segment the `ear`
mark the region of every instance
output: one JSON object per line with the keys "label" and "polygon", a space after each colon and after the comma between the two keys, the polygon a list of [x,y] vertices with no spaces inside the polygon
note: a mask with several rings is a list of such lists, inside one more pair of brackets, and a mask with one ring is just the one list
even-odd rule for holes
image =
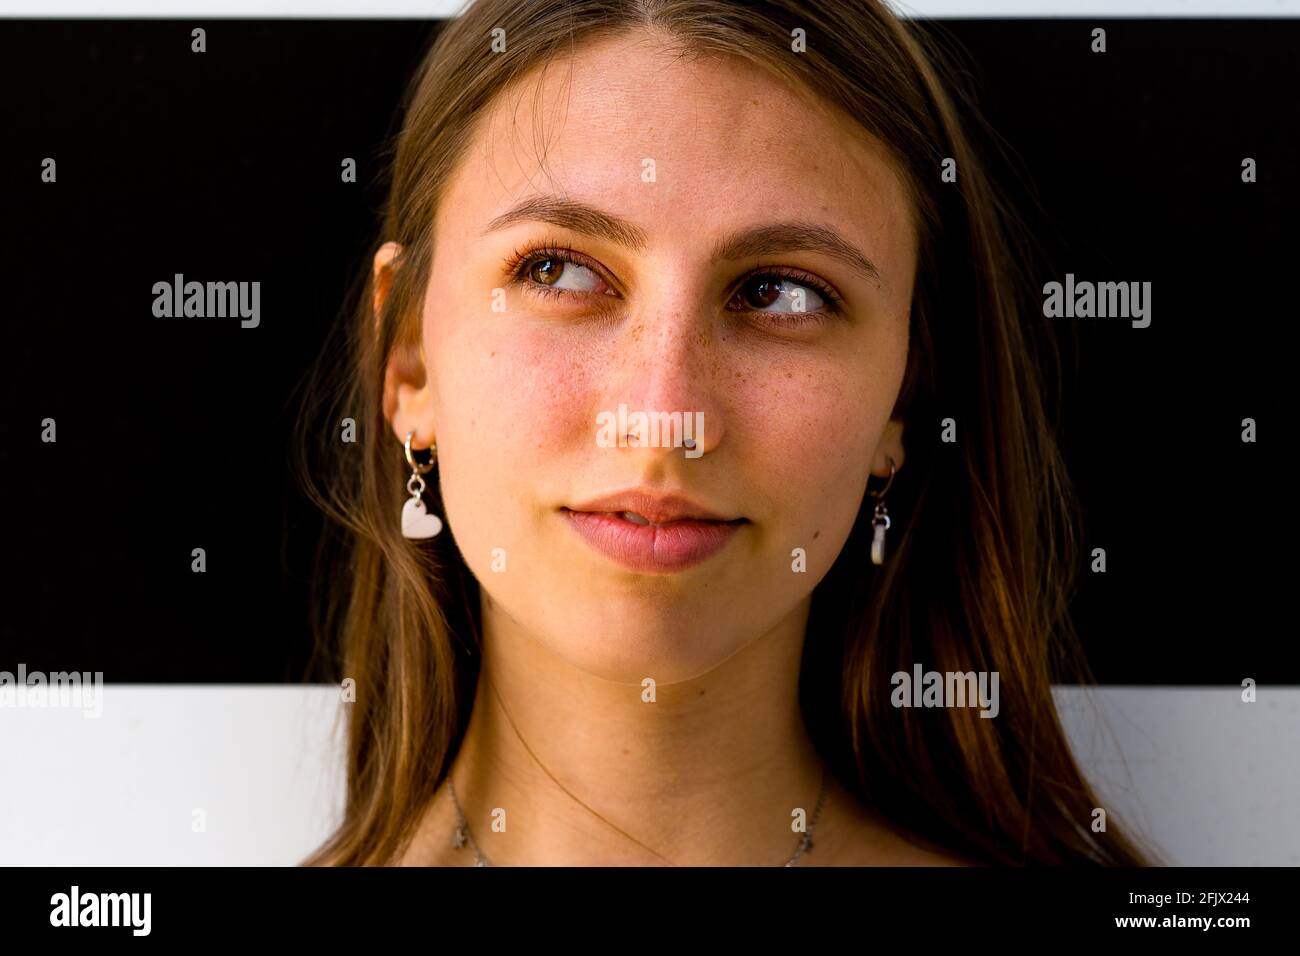
{"label": "ear", "polygon": [[374,292],[373,307],[374,327],[378,331],[383,306],[389,294],[392,279],[397,267],[395,262],[401,254],[402,248],[398,243],[390,241],[384,243],[375,254],[373,266],[373,283]]}
{"label": "ear", "polygon": [[888,478],[891,473],[889,458],[893,459],[894,471],[902,471],[904,458],[903,435],[904,426],[901,419],[889,419],[874,456],[871,469],[871,473],[879,477]]}
{"label": "ear", "polygon": [[[398,440],[404,443],[408,433],[413,431],[412,448],[428,448],[435,440],[432,397],[434,392],[425,367],[422,343],[418,340],[412,343],[397,342],[386,361],[383,390],[382,409]],[[377,329],[401,252],[401,245],[388,241],[375,254],[373,275],[375,325]]]}

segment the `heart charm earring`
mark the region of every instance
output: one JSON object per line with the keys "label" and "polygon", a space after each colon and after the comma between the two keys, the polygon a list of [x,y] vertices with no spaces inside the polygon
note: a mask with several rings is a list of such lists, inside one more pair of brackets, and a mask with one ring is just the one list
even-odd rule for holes
{"label": "heart charm earring", "polygon": [[883,489],[878,492],[869,492],[877,501],[872,518],[873,536],[871,551],[871,559],[873,564],[880,565],[884,564],[886,532],[892,524],[884,501],[884,497],[892,483],[895,473],[895,463],[891,456],[887,458],[890,468],[890,476]]}
{"label": "heart charm earring", "polygon": [[437,515],[427,513],[421,497],[426,485],[422,476],[433,468],[436,461],[436,443],[431,446],[432,457],[427,464],[419,464],[413,456],[411,445],[415,433],[412,429],[408,434],[405,441],[405,458],[413,470],[406,486],[411,496],[404,504],[401,517],[401,526],[404,537],[412,539],[426,539],[438,535],[443,527],[443,523]]}

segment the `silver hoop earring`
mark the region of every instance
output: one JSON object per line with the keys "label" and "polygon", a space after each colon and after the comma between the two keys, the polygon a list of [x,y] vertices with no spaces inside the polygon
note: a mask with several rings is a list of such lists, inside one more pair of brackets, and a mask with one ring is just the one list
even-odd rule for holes
{"label": "silver hoop earring", "polygon": [[413,470],[406,486],[411,497],[405,501],[401,515],[401,526],[403,536],[410,539],[426,539],[438,535],[443,528],[443,522],[438,516],[427,512],[421,496],[427,486],[422,476],[433,468],[436,461],[436,443],[431,445],[431,460],[425,464],[418,463],[413,456],[411,445],[415,433],[412,429],[408,434],[405,441],[405,459]]}
{"label": "silver hoop earring", "polygon": [[880,565],[884,563],[886,539],[886,532],[892,524],[883,498],[892,484],[896,472],[895,463],[892,457],[887,457],[890,468],[890,475],[883,489],[878,492],[869,492],[877,501],[872,518],[873,536],[871,551],[871,559],[873,564]]}

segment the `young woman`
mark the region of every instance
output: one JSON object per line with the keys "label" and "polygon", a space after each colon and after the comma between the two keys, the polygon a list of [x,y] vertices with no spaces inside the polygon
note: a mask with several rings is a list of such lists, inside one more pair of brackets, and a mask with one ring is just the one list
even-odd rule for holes
{"label": "young woman", "polygon": [[[303,434],[325,442],[302,460],[311,493],[344,532],[319,605],[348,687],[348,794],[343,822],[309,864],[570,865],[807,865],[1144,862],[1119,825],[1092,830],[1097,800],[1075,764],[1054,707],[1050,684],[1075,657],[1067,609],[1077,559],[1068,485],[1046,407],[1041,324],[1023,265],[1028,246],[961,126],[938,54],[916,28],[866,0],[754,3],[683,0],[479,0],[444,27],[413,82],[396,148],[387,213],[354,322],[309,398]],[[357,423],[356,443],[337,438],[346,418]]]}

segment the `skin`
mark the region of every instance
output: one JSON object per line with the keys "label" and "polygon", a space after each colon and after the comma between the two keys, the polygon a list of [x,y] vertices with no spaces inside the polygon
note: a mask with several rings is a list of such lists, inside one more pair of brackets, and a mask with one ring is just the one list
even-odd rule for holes
{"label": "skin", "polygon": [[[496,865],[780,865],[796,850],[792,809],[814,810],[823,769],[799,714],[797,676],[812,593],[849,536],[871,474],[884,478],[904,461],[901,423],[890,418],[906,366],[917,240],[906,192],[883,148],[845,118],[752,67],[724,61],[683,62],[655,35],[636,33],[586,46],[574,58],[505,92],[485,116],[440,203],[416,372],[395,357],[388,368],[383,404],[398,444],[414,429],[416,449],[436,441],[446,521],[482,589],[484,664],[470,726],[450,773],[473,836]],[[630,572],[589,547],[557,509],[634,486],[685,492],[726,515],[750,519],[723,551],[695,567],[671,573]],[[803,864],[947,863],[945,854],[915,846],[833,783]],[[796,219],[828,225],[878,266],[878,282],[823,252],[800,250],[714,263],[712,244],[734,230]],[[689,459],[680,447],[600,447],[595,416],[624,402],[633,410],[704,412],[703,456]],[[645,235],[643,250],[541,221],[521,222],[484,234],[490,221],[524,197],[540,193],[584,201],[627,220]],[[844,316],[828,315],[815,287],[796,279],[782,289],[804,289],[807,327],[785,328],[791,300],[764,301],[751,278],[760,266],[793,268],[828,283],[845,300]],[[454,818],[444,781],[402,863],[471,865],[472,850],[450,848]],[[580,263],[552,263],[551,281],[571,295],[547,299],[529,290],[547,284],[545,268],[512,283],[504,259],[549,239],[573,245]],[[374,260],[378,305],[391,281],[395,246],[387,243]],[[506,832],[491,830],[493,808],[506,810]],[[806,550],[806,573],[792,571],[794,548]],[[493,311],[493,289],[504,289],[506,311]],[[655,680],[655,702],[643,701],[643,679]],[[646,157],[655,160],[655,182],[642,179]],[[505,551],[506,570],[492,569],[497,548]],[[545,169],[534,146],[547,143]]]}

